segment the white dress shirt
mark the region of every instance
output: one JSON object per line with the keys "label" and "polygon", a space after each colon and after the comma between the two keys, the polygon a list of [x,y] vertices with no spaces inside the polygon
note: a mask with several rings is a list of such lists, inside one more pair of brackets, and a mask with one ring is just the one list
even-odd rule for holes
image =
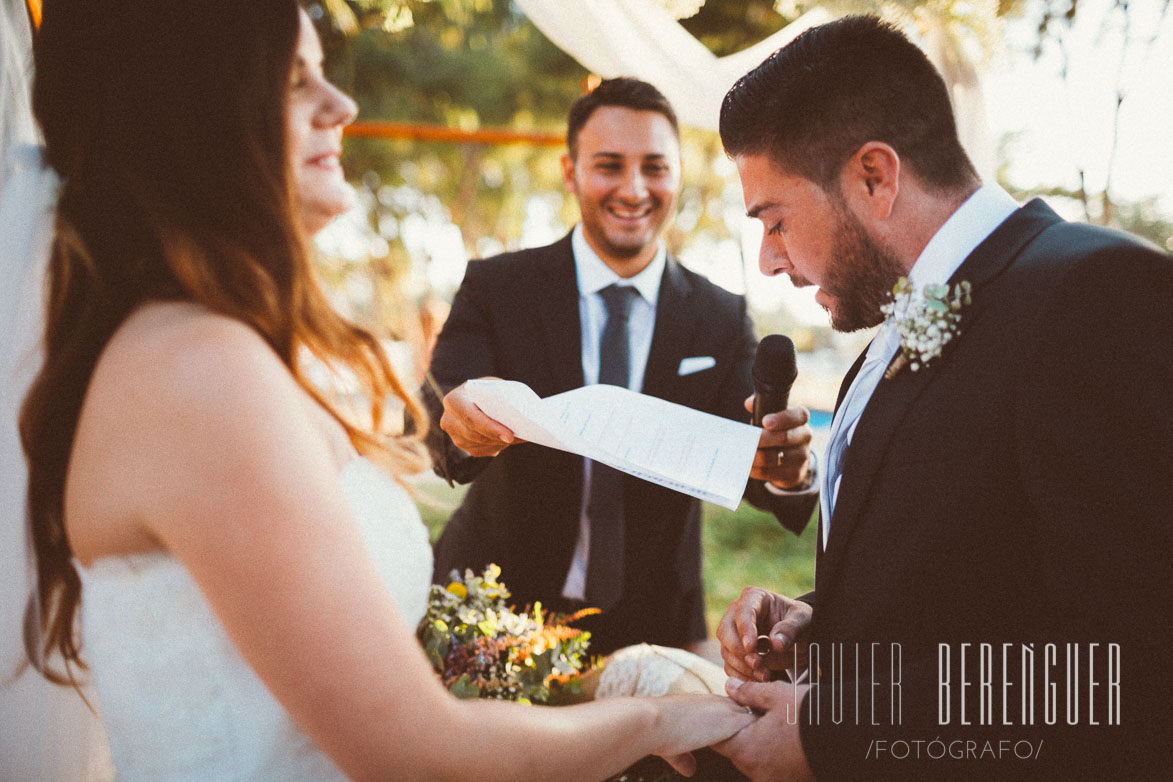
{"label": "white dress shirt", "polygon": [[[922,290],[926,285],[946,283],[972,251],[979,245],[1019,207],[1006,191],[996,184],[987,184],[979,188],[957,209],[928,242],[909,273],[909,280],[914,290]],[[821,508],[823,549],[827,546],[831,519],[842,475],[838,468],[841,460],[831,458],[834,449],[846,451],[861,415],[882,377],[884,371],[899,349],[899,335],[895,328],[885,323],[870,344],[864,364],[854,379],[833,421],[822,475]]]}
{"label": "white dress shirt", "polygon": [[[666,263],[666,250],[661,242],[654,258],[642,271],[630,278],[622,278],[603,262],[586,241],[581,224],[572,231],[572,248],[575,260],[581,333],[581,357],[585,385],[597,384],[600,364],[600,342],[607,318],[606,306],[598,292],[611,284],[630,285],[640,294],[632,299],[628,325],[630,367],[628,389],[641,391],[653,335],[659,290]],[[585,598],[586,578],[590,544],[590,524],[586,512],[589,495],[592,462],[588,458],[584,462],[584,477],[579,532],[573,557],[562,591],[564,597],[581,600]]]}

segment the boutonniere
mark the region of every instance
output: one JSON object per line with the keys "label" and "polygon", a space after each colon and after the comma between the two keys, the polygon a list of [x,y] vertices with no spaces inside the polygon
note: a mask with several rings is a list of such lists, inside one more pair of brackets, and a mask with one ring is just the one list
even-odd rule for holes
{"label": "boutonniere", "polygon": [[885,373],[884,378],[891,379],[907,364],[912,371],[916,371],[941,355],[946,345],[958,335],[962,307],[971,304],[971,284],[964,280],[951,288],[945,284],[926,285],[918,294],[907,278],[901,277],[892,289],[893,301],[881,307],[887,322],[892,325],[900,335],[900,351]]}

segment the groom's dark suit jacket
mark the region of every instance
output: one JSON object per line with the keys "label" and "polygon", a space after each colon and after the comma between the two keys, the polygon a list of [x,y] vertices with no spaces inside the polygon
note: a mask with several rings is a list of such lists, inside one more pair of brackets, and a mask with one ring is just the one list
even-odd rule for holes
{"label": "groom's dark suit jacket", "polygon": [[[474,459],[455,448],[437,424],[442,410],[438,396],[424,391],[432,416],[431,444],[437,471],[452,481],[473,482],[463,503],[449,521],[436,546],[435,579],[443,582],[452,568],[477,570],[493,561],[502,567],[502,578],[519,606],[541,600],[546,607],[562,606],[560,596],[577,538],[583,487],[583,458],[533,444],[513,445],[496,457]],[[471,262],[433,353],[431,371],[442,394],[470,378],[493,376],[527,383],[541,398],[583,386],[577,280],[570,235],[553,245]],[[700,502],[684,495],[625,475],[626,582],[623,596],[608,614],[579,623],[592,631],[591,651],[599,654],[636,641],[678,645],[706,637],[700,560]],[[743,422],[748,417],[742,403],[752,391],[750,375],[756,342],[743,297],[728,293],[669,258],[662,280],[643,393]],[[746,491],[750,501],[775,513],[787,528],[800,533],[813,511],[813,496],[774,496],[753,480]],[[716,361],[712,368],[679,377],[681,358],[710,356]]]}
{"label": "groom's dark suit jacket", "polygon": [[[1065,223],[1037,199],[1016,212],[967,258],[951,280],[973,284],[972,304],[963,311],[960,334],[936,362],[881,381],[858,423],[845,463],[826,548],[818,555],[812,638],[819,643],[823,682],[835,670],[839,692],[823,687],[819,716],[803,709],[803,747],[819,779],[1098,779],[1167,779],[1173,724],[1173,397],[1173,259],[1149,245],[1108,229]],[[1001,644],[1034,644],[1035,724],[1022,726],[1022,647],[1011,646],[1004,676]],[[1078,727],[1067,727],[1066,643],[1079,643]],[[1047,642],[1056,644],[1057,725],[1046,725],[1043,677]],[[981,654],[981,643],[991,644],[993,725],[981,726]],[[1120,726],[1109,726],[1109,643],[1120,645]],[[952,683],[948,724],[940,719],[939,644],[949,644]],[[900,644],[901,717],[892,720],[889,695],[891,644]],[[829,707],[832,695],[846,698],[848,721],[836,726]],[[831,663],[832,644],[846,643],[845,683]],[[960,656],[967,655],[965,720],[960,713]],[[1002,726],[1003,680],[1009,679],[1007,716],[1014,726]],[[859,361],[844,381],[840,401],[860,365]],[[1097,686],[1089,692],[1089,652]],[[854,697],[858,697],[861,725],[854,724]],[[854,681],[856,643],[859,647],[859,680]],[[878,726],[870,726],[873,695]]]}

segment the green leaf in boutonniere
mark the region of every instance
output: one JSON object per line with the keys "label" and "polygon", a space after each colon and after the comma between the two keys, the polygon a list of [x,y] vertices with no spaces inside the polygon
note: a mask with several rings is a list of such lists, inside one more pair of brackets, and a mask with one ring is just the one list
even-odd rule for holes
{"label": "green leaf in boutonniere", "polygon": [[945,284],[926,285],[918,294],[907,278],[901,277],[893,288],[892,301],[881,308],[887,322],[900,334],[900,348],[896,357],[885,373],[885,379],[892,379],[907,365],[911,371],[917,371],[941,355],[947,344],[959,335],[962,308],[972,303],[971,284],[965,280],[951,287]]}

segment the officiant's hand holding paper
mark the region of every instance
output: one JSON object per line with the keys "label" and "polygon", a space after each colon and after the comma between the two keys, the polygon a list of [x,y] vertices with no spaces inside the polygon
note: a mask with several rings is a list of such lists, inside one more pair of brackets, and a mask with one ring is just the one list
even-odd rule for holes
{"label": "officiant's hand holding paper", "polygon": [[508,427],[484,413],[470,397],[466,382],[449,392],[443,399],[443,413],[439,425],[449,436],[455,445],[475,457],[494,457],[510,445],[524,441],[517,437]]}
{"label": "officiant's hand holding paper", "polygon": [[527,386],[515,381],[480,379],[466,382],[471,400],[484,413],[527,441],[578,454],[645,480],[735,510],[745,490],[761,429],[611,385],[590,385],[542,399]]}

